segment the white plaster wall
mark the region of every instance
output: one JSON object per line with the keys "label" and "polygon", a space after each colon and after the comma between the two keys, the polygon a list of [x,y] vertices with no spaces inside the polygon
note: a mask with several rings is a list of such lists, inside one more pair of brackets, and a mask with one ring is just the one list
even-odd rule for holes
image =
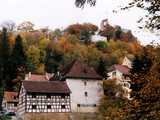
{"label": "white plaster wall", "polygon": [[[71,91],[71,111],[74,112],[96,112],[97,108],[98,107],[77,107],[77,104],[84,104],[89,105],[94,104],[98,105],[99,104],[99,100],[100,100],[103,94],[102,83],[102,81],[100,80],[89,80],[73,79],[66,79],[66,81]],[[88,94],[88,95],[86,98],[85,93],[86,91]],[[86,81],[87,82],[85,86],[84,81]]]}
{"label": "white plaster wall", "polygon": [[123,61],[122,65],[129,66],[127,67],[132,68],[132,63],[126,56]]}
{"label": "white plaster wall", "polygon": [[[122,73],[117,70],[113,71],[108,73],[108,79],[112,79],[117,78],[118,79],[122,79],[123,76]],[[116,76],[113,76],[113,72],[116,72]]]}

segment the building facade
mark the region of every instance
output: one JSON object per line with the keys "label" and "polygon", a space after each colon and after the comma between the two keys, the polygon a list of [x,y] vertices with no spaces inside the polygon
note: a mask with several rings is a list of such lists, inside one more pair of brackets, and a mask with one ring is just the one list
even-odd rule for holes
{"label": "building facade", "polygon": [[8,112],[17,112],[18,98],[18,93],[17,92],[13,92],[5,91],[4,94],[4,96],[2,104],[3,109],[7,111]]}
{"label": "building facade", "polygon": [[123,60],[123,61],[122,65],[126,66],[131,69],[132,67],[133,56],[132,58],[130,58],[125,56]]}
{"label": "building facade", "polygon": [[50,113],[69,112],[71,111],[70,96],[70,91],[66,83],[67,82],[51,81],[23,81],[19,95],[18,111],[18,115],[20,116],[24,116],[26,112],[27,113]]}
{"label": "building facade", "polygon": [[65,74],[65,78],[66,82],[69,87],[71,91],[71,111],[74,112],[96,112],[98,107],[99,103],[100,100],[103,95],[102,78],[102,77],[97,74],[95,70],[91,67],[78,61],[75,61],[71,66],[67,73]]}
{"label": "building facade", "polygon": [[123,65],[116,65],[116,64],[111,66],[108,70],[109,71],[108,74],[108,79],[112,80],[116,80],[116,83],[122,86],[124,92],[123,96],[127,98],[127,99],[131,99],[130,96],[131,89],[130,88],[131,86],[130,81],[131,81],[129,77],[130,71],[132,67],[132,62],[134,58],[133,59],[133,55],[130,60],[128,57],[124,57],[122,64]]}

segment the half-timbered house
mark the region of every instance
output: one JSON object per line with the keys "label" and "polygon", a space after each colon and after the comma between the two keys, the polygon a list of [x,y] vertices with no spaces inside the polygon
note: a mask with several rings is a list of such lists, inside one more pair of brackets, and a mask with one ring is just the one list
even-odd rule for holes
{"label": "half-timbered house", "polygon": [[70,98],[70,90],[67,85],[66,82],[54,81],[32,81],[24,80],[22,83],[21,88],[19,94],[18,113],[19,116],[24,116],[26,112],[27,113],[50,113],[57,112],[55,113],[62,112],[69,112],[71,111]]}
{"label": "half-timbered house", "polygon": [[4,110],[6,110],[8,112],[16,112],[17,111],[18,97],[18,93],[16,92],[5,91],[4,94],[2,105]]}

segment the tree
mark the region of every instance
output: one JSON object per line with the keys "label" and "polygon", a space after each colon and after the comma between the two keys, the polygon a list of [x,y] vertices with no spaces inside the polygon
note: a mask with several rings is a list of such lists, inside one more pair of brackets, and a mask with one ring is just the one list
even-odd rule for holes
{"label": "tree", "polygon": [[[126,104],[127,114],[126,119],[150,120],[158,120],[159,118],[160,112],[159,114],[160,108],[160,100],[159,102],[160,96],[160,88],[159,90],[160,84],[160,72],[159,74],[160,66],[159,61],[157,56],[159,56],[158,54],[149,47],[149,50],[148,48],[146,49],[145,47],[145,51],[142,51],[142,53],[140,56],[136,57],[133,63],[133,68],[131,71],[131,76],[130,74],[132,86],[131,84],[132,92],[131,91],[132,99],[132,100],[127,103],[129,104]],[[150,51],[155,52],[156,55],[148,54]]]}
{"label": "tree", "polygon": [[75,5],[78,7],[85,7],[83,6],[87,3],[88,4],[90,4],[90,6],[95,6],[96,2],[96,0],[75,0]]}
{"label": "tree", "polygon": [[29,21],[26,21],[18,25],[17,29],[21,31],[29,32],[30,31],[34,30],[34,24]]}
{"label": "tree", "polygon": [[[12,74],[12,79],[16,79],[16,83],[14,80],[15,84],[16,84],[21,81],[18,81],[21,80],[24,78],[26,67],[26,63],[27,61],[25,53],[23,47],[22,39],[20,35],[19,34],[16,38],[14,47],[12,51],[11,57],[10,58],[11,64],[12,68],[11,66]],[[16,78],[20,78],[18,80]]]}
{"label": "tree", "polygon": [[106,24],[104,30],[101,30],[99,33],[100,35],[106,37],[108,41],[113,38],[115,32],[115,28],[112,26],[108,24]]}
{"label": "tree", "polygon": [[121,39],[122,30],[120,26],[117,26],[115,32],[115,37],[114,35],[115,39]]}
{"label": "tree", "polygon": [[106,42],[104,41],[97,41],[96,44],[97,49],[102,50],[104,50],[107,46]]}
{"label": "tree", "polygon": [[26,63],[26,57],[23,47],[23,43],[21,42],[23,42],[21,37],[19,34],[16,38],[15,44],[12,52],[11,58],[12,62],[15,66],[16,69],[19,69],[21,67],[25,67]]}
{"label": "tree", "polygon": [[13,32],[15,30],[16,26],[15,22],[14,22],[10,20],[2,22],[1,26],[2,28],[6,28],[8,30],[6,31]]}
{"label": "tree", "polygon": [[45,71],[49,73],[56,73],[58,70],[58,68],[62,60],[63,56],[63,54],[55,49],[52,49],[48,47],[46,50],[45,65]]}
{"label": "tree", "polygon": [[88,45],[89,44],[91,43],[91,33],[90,32],[86,30],[82,30],[81,32],[80,30],[80,40],[84,42],[84,43]]}
{"label": "tree", "polygon": [[0,57],[0,91],[1,89],[0,94],[1,92],[0,97],[0,109],[3,109],[1,108],[2,104],[2,101],[4,90],[6,87],[6,81],[10,80],[9,79],[9,77],[10,71],[9,73],[10,69],[10,64],[9,60],[10,54],[10,50],[9,46],[8,39],[7,29],[5,28],[3,28],[1,36],[1,40],[0,43],[1,41],[0,48],[0,52],[1,50]]}
{"label": "tree", "polygon": [[[99,113],[100,119],[98,120],[123,120],[123,118],[125,115],[126,114],[123,109],[127,100],[122,97],[123,95],[124,89],[123,91],[122,86],[118,85],[115,80],[104,80],[103,84],[104,92],[104,97],[101,99],[99,109]],[[122,96],[117,96],[117,94],[118,93]]]}
{"label": "tree", "polygon": [[[129,5],[121,9],[123,10],[131,8],[135,6],[144,10],[147,11],[146,17],[148,18],[146,22],[145,27],[146,27],[152,30],[158,30],[159,32],[160,26],[160,13],[159,15],[160,9],[160,1],[158,0],[133,0],[128,4]],[[75,0],[75,4],[78,8],[79,7],[83,8],[86,3],[89,4],[91,5],[89,6],[95,6],[96,2],[96,0]],[[141,20],[143,20],[142,18]]]}
{"label": "tree", "polygon": [[102,59],[104,58],[100,58],[99,64],[97,70],[99,74],[105,78],[107,78],[107,73],[106,64],[104,60]]}
{"label": "tree", "polygon": [[34,72],[38,67],[40,63],[40,49],[34,45],[33,45],[31,46],[30,46],[26,52],[27,58],[27,67],[28,71]]}
{"label": "tree", "polygon": [[98,29],[98,27],[97,26],[90,23],[85,23],[83,24],[74,24],[67,27],[66,31],[71,34],[76,35],[78,39],[79,38],[81,40],[90,40],[91,35],[94,35],[95,33]]}

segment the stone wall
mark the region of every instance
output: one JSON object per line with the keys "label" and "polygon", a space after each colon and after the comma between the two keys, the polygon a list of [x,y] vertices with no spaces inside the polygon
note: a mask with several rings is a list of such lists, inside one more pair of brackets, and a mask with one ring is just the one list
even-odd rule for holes
{"label": "stone wall", "polygon": [[78,113],[25,113],[23,120],[97,120],[97,113],[80,113],[76,112]]}
{"label": "stone wall", "polygon": [[69,117],[69,113],[25,113],[24,118],[24,120],[70,120]]}

